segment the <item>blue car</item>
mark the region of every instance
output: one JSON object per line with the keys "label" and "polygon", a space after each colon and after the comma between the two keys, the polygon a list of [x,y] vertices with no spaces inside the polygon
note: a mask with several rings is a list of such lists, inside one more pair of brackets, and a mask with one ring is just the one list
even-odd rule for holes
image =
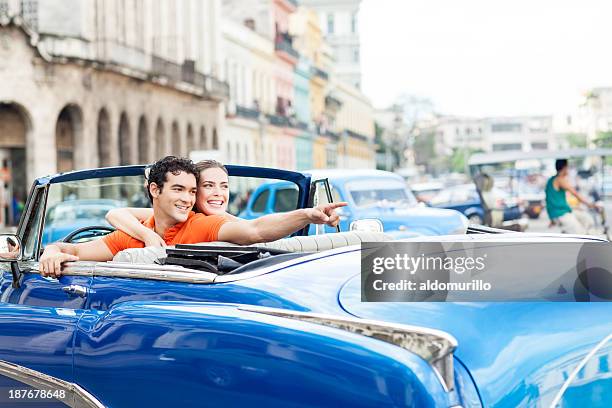
{"label": "blue car", "polygon": [[[463,234],[467,227],[467,219],[456,211],[430,208],[420,205],[413,194],[406,186],[402,177],[394,173],[378,170],[335,170],[313,170],[304,172],[310,175],[312,181],[321,180],[327,178],[330,184],[332,197],[334,202],[346,201],[348,205],[338,210],[340,217],[340,227],[342,231],[348,231],[352,222],[361,219],[377,219],[383,224],[384,232],[395,238],[407,238],[419,236]],[[246,207],[239,216],[246,219],[252,219],[268,214],[294,209],[297,196],[297,189],[293,183],[283,182],[271,182],[260,185],[251,195]],[[333,232],[332,228],[328,226],[310,226],[309,235]],[[319,182],[314,193],[319,202],[328,202]]]}
{"label": "blue car", "polygon": [[[473,184],[466,184],[446,188],[431,199],[428,204],[436,208],[442,208],[455,210],[460,212],[468,218],[470,224],[483,224],[485,217],[484,209],[477,191]],[[497,188],[493,188],[493,193],[497,200],[496,204],[498,208],[503,209],[503,221],[513,221],[522,218],[523,209],[502,190]]]}
{"label": "blue car", "polygon": [[[89,183],[88,194],[139,197],[124,192],[143,183],[143,165],[73,172],[36,180],[16,234],[0,236],[0,405],[17,406],[26,399],[31,406],[142,407],[253,407],[459,407],[579,406],[604,407],[612,406],[612,328],[610,303],[529,302],[501,303],[365,303],[360,298],[360,242],[388,240],[385,234],[359,231],[306,236],[304,230],[294,237],[267,244],[246,247],[212,243],[202,247],[148,248],[123,251],[111,262],[75,262],[66,264],[59,280],[41,276],[37,271],[47,204],[58,201],[76,180]],[[229,174],[282,180],[296,184],[298,209],[312,205],[310,175],[269,169],[228,166]],[[549,241],[551,235],[505,234],[482,227],[470,227],[463,237],[426,237],[430,240]],[[108,190],[100,187],[99,178],[113,179],[126,189]],[[180,263],[197,253],[209,260],[205,266],[192,262],[188,268]],[[100,239],[82,227],[69,240]],[[595,238],[555,236],[556,240],[584,242]],[[236,255],[234,263],[226,263],[227,257]],[[162,250],[153,260],[148,254]]]}

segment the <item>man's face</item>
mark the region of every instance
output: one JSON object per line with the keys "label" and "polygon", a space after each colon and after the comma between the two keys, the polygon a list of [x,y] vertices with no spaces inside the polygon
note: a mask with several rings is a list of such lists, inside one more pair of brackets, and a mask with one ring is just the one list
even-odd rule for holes
{"label": "man's face", "polygon": [[153,197],[153,205],[156,216],[166,217],[175,223],[185,222],[195,202],[197,186],[195,175],[189,173],[181,172],[177,175],[170,173],[166,174],[166,180],[161,191],[155,183],[151,183],[150,190]]}

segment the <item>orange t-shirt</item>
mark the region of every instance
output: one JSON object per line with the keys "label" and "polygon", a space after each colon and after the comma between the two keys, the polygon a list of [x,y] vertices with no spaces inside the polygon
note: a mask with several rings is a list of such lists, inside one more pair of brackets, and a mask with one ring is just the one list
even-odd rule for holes
{"label": "orange t-shirt", "polygon": [[[228,220],[223,215],[206,215],[199,213],[190,212],[188,218],[185,222],[177,224],[166,230],[163,238],[167,245],[187,244],[216,241],[220,227]],[[112,233],[103,237],[103,240],[113,255],[125,249],[132,248],[143,248],[145,243],[119,230],[117,230]],[[142,223],[147,227],[151,229],[155,228],[155,222],[153,216]]]}

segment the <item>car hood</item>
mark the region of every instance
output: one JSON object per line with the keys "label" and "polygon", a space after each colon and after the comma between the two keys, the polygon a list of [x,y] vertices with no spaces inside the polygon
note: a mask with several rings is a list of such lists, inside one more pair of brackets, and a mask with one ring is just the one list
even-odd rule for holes
{"label": "car hood", "polygon": [[467,220],[462,214],[454,210],[425,207],[375,207],[366,209],[359,209],[355,211],[355,219],[376,218],[382,221],[385,227],[385,231],[400,230],[405,227],[407,231],[411,231],[424,235],[446,235],[455,233],[459,233],[459,229],[467,227]]}
{"label": "car hood", "polygon": [[533,396],[539,401],[548,401],[560,387],[564,379],[559,373],[569,373],[595,345],[612,332],[612,304],[608,303],[514,302],[484,303],[388,302],[362,302],[360,296],[360,275],[356,275],[340,290],[339,301],[343,309],[357,317],[432,328],[442,330],[454,336],[459,344],[455,354],[465,365],[471,373],[480,392],[485,406],[519,406],[525,404],[527,396]]}

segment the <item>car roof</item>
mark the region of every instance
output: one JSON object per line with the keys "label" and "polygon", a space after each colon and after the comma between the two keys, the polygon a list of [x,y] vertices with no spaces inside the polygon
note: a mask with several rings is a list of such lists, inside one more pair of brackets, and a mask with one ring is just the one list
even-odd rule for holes
{"label": "car roof", "polygon": [[[121,166],[78,170],[41,177],[35,180],[35,185],[42,185],[65,182],[107,177],[128,176],[143,176],[146,165],[130,165],[126,166]],[[302,172],[279,169],[254,166],[228,165],[226,167],[230,176],[255,177],[266,177],[271,179],[286,180],[293,182],[297,184],[308,182],[309,175]]]}
{"label": "car roof", "polygon": [[574,148],[575,149],[555,150],[534,150],[527,152],[520,150],[491,152],[485,153],[476,153],[469,158],[468,165],[473,166],[510,162],[533,159],[537,160],[542,159],[553,159],[564,158],[568,159],[586,157],[601,157],[612,156],[612,149],[608,149],[602,148],[598,149]]}

